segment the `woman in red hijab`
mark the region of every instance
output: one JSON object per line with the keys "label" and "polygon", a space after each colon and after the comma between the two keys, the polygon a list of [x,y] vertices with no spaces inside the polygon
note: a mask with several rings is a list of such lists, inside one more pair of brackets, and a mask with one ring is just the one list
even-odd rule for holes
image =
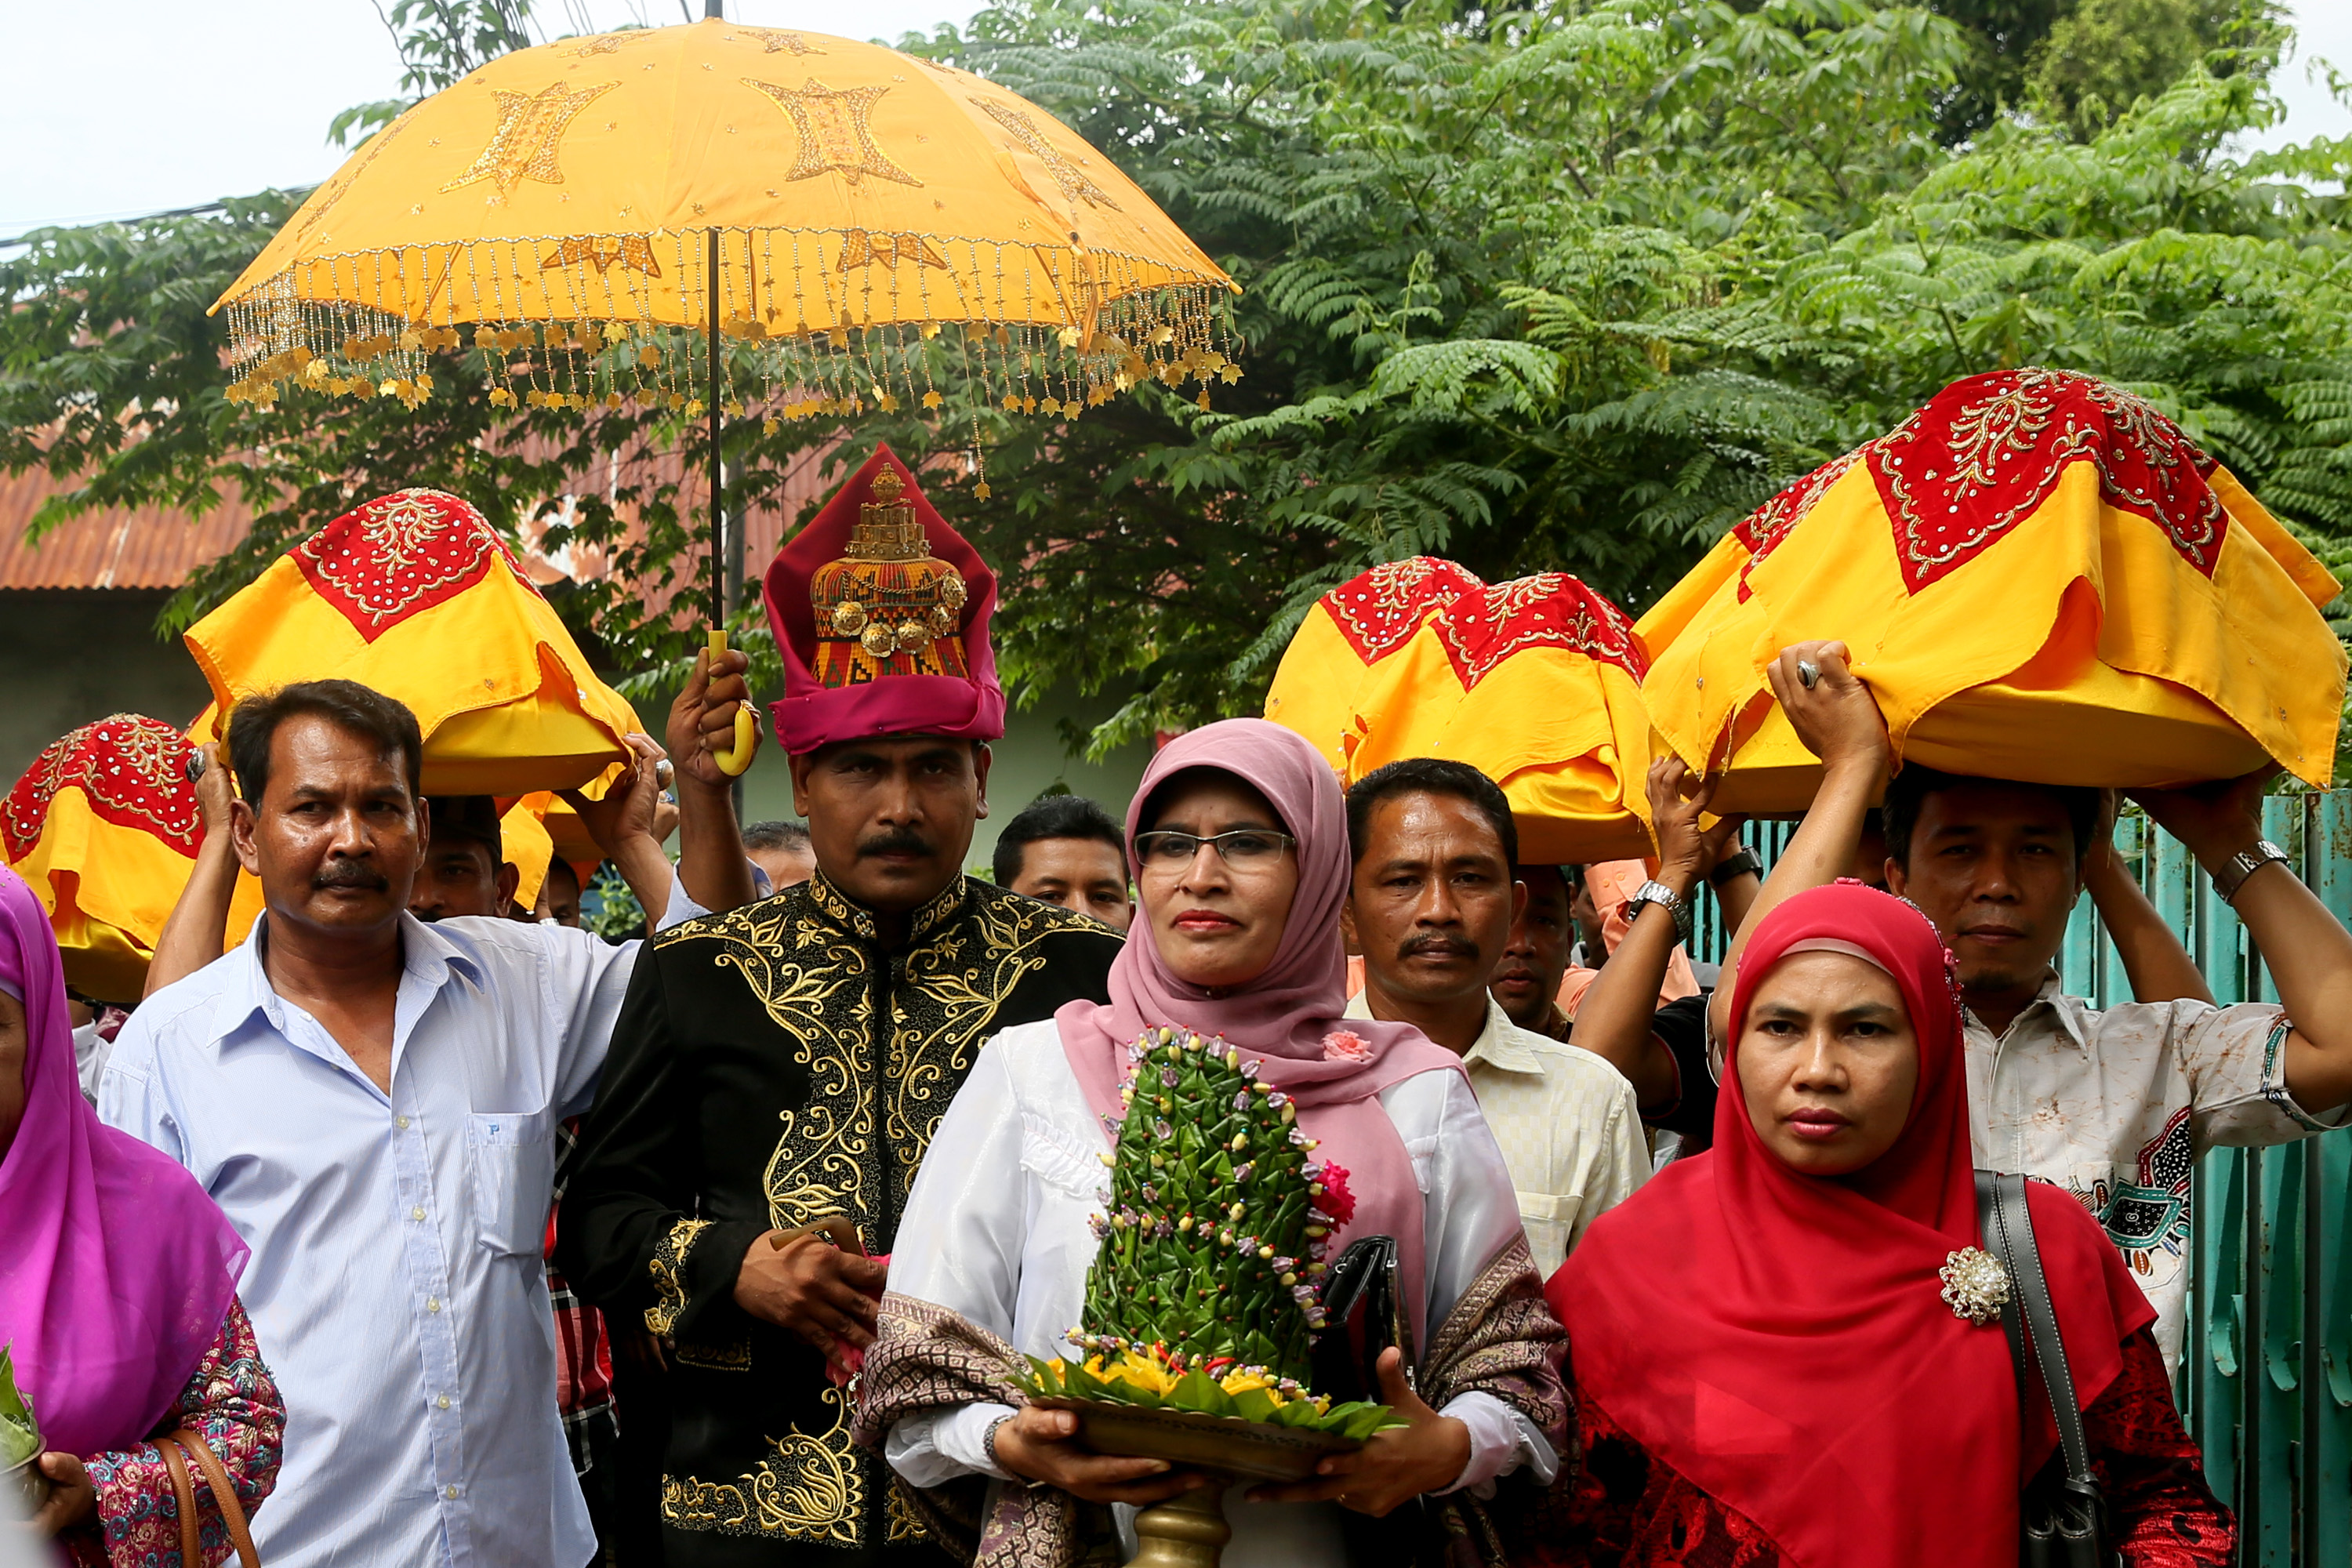
{"label": "woman in red hijab", "polygon": [[[1568,1328],[1585,1462],[1555,1507],[1550,1562],[1605,1568],[1691,1564],[1850,1568],[1933,1563],[1943,1568],[2016,1568],[2021,1485],[2053,1460],[2057,1434],[2045,1405],[2022,1422],[2008,1345],[1999,1323],[1975,1324],[1944,1300],[1939,1272],[1955,1253],[1979,1246],[1960,1020],[1948,955],[1925,916],[1904,901],[1850,881],[1791,896],[1759,922],[1738,962],[1713,1152],[1675,1164],[1594,1226],[1547,1292]],[[2030,1209],[2107,1509],[2109,1538],[2134,1568],[2231,1563],[2235,1529],[2205,1484],[2148,1328],[2154,1314],[2095,1219],[2059,1188],[2030,1183]]]}

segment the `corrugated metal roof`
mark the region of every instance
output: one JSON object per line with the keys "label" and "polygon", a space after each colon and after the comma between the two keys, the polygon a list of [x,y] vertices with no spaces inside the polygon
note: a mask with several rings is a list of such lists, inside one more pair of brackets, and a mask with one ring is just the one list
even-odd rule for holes
{"label": "corrugated metal roof", "polygon": [[165,589],[177,587],[191,571],[223,553],[243,536],[250,521],[247,510],[231,497],[196,521],[181,511],[156,508],[102,511],[83,516],[45,534],[37,543],[27,543],[24,532],[39,506],[61,487],[44,473],[34,471],[0,478],[0,590],[58,589]]}
{"label": "corrugated metal roof", "polygon": [[[617,486],[677,484],[675,502],[692,536],[671,583],[655,587],[646,595],[651,606],[667,609],[683,590],[698,595],[705,582],[709,513],[707,469],[675,450],[641,450],[626,456],[598,458],[578,480],[579,493],[612,493]],[[746,594],[756,601],[763,574],[803,511],[829,495],[855,467],[827,475],[824,465],[842,443],[837,439],[799,454],[772,497],[747,520],[745,557]],[[526,521],[521,530],[527,572],[542,584],[560,574],[583,583],[603,579],[611,570],[606,551],[576,543],[551,552],[539,547],[548,523],[563,521],[570,511],[560,500],[556,512],[543,521]],[[630,502],[618,505],[625,543],[642,537]],[[699,598],[689,601],[688,615],[699,614]],[[860,446],[853,454],[859,462],[870,449]],[[952,455],[933,461],[959,462]]]}

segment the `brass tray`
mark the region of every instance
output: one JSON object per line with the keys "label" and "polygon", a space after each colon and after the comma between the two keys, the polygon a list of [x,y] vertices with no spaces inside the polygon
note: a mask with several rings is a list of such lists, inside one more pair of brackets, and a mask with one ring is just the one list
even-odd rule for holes
{"label": "brass tray", "polygon": [[1068,1410],[1079,1416],[1081,1440],[1097,1452],[1111,1456],[1158,1458],[1176,1466],[1213,1471],[1243,1479],[1286,1483],[1310,1479],[1323,1458],[1360,1448],[1362,1443],[1340,1436],[1196,1412],[1148,1408],[1108,1402],[1056,1397],[1030,1401],[1041,1408]]}
{"label": "brass tray", "polygon": [[54,1484],[38,1469],[39,1451],[26,1459],[0,1472],[0,1527],[9,1528],[10,1515],[20,1512],[23,1518],[29,1519],[47,1501]]}

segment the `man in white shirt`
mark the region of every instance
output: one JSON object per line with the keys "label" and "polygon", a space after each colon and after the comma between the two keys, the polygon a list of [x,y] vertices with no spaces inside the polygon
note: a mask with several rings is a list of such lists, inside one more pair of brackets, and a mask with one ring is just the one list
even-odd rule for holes
{"label": "man in white shirt", "polygon": [[1513,1024],[1486,988],[1527,892],[1513,878],[1518,838],[1507,798],[1494,781],[1465,763],[1436,759],[1408,759],[1374,771],[1351,787],[1347,799],[1354,873],[1341,923],[1348,943],[1364,956],[1366,987],[1349,1005],[1349,1015],[1408,1023],[1463,1058],[1469,1079],[1505,1156],[1538,1271],[1549,1277],[1594,1218],[1638,1188],[1651,1169],[1632,1087],[1606,1060]]}
{"label": "man in white shirt", "polygon": [[[261,1554],[277,1568],[368,1563],[579,1567],[594,1545],[554,1404],[555,1369],[541,1256],[552,1183],[554,1123],[589,1104],[636,952],[572,929],[475,916],[423,924],[404,909],[429,837],[419,784],[422,737],[405,707],[352,681],[302,682],[237,706],[228,742],[241,792],[230,821],[239,861],[262,882],[268,910],[246,944],[151,995],[121,1036],[100,1088],[101,1116],[171,1154],[195,1173],[254,1250],[241,1292],[289,1406],[284,1472],[255,1530]],[[688,856],[718,846],[722,870],[698,884],[714,890],[744,879],[730,825],[721,816],[688,831]],[[696,679],[678,716],[709,732],[742,694],[740,681]],[[705,782],[692,764],[680,769],[682,794]]]}
{"label": "man in white shirt", "polygon": [[[2135,888],[2102,893],[2102,910],[2139,994],[2181,999],[2128,1003],[2100,1011],[2060,990],[2053,966],[2093,854],[2104,852],[2096,791],[1942,774],[1913,764],[1885,784],[1886,883],[1933,919],[1958,960],[1977,1164],[2036,1176],[2067,1188],[2101,1219],[2159,1314],[2155,1334],[2169,1365],[2179,1362],[2185,1313],[2193,1162],[2207,1147],[2277,1145],[2336,1127],[2352,1095],[2352,935],[2305,886],[2260,829],[2265,773],[2185,790],[2131,792],[2151,818],[2190,849],[2259,949],[2281,1001],[2220,1007],[2196,995],[2201,986],[2161,944],[2172,941]],[[1780,898],[1847,874],[1870,796],[1886,778],[1889,745],[1885,721],[1866,685],[1846,668],[1843,644],[1808,642],[1783,650],[1769,675],[1799,737],[1823,762],[1823,782],[1797,837],[1780,858],[1748,919],[1748,930]],[[1717,1001],[1728,998],[1730,962]],[[1730,1021],[1712,1020],[1719,1040]]]}

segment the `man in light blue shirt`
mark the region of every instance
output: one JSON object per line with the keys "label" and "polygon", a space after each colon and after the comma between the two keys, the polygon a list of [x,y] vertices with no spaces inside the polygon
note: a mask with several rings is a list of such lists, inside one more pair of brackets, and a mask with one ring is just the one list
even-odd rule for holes
{"label": "man in light blue shirt", "polygon": [[[426,839],[416,721],[401,704],[350,681],[317,681],[239,704],[228,744],[241,791],[230,825],[240,861],[261,880],[268,910],[246,944],[151,997],[124,1029],[100,1089],[102,1118],[172,1154],[196,1174],[253,1248],[244,1298],[289,1407],[285,1465],[277,1492],[254,1522],[260,1555],[276,1568],[356,1564],[580,1568],[595,1548],[556,1411],[554,1353],[541,1257],[552,1180],[554,1124],[588,1108],[636,953],[570,928],[477,917],[423,923],[404,910]],[[688,724],[724,718],[742,682],[697,680],[680,708]],[[743,879],[730,818],[688,826],[689,880],[698,839],[722,847]],[[681,768],[682,795],[708,770]]]}

